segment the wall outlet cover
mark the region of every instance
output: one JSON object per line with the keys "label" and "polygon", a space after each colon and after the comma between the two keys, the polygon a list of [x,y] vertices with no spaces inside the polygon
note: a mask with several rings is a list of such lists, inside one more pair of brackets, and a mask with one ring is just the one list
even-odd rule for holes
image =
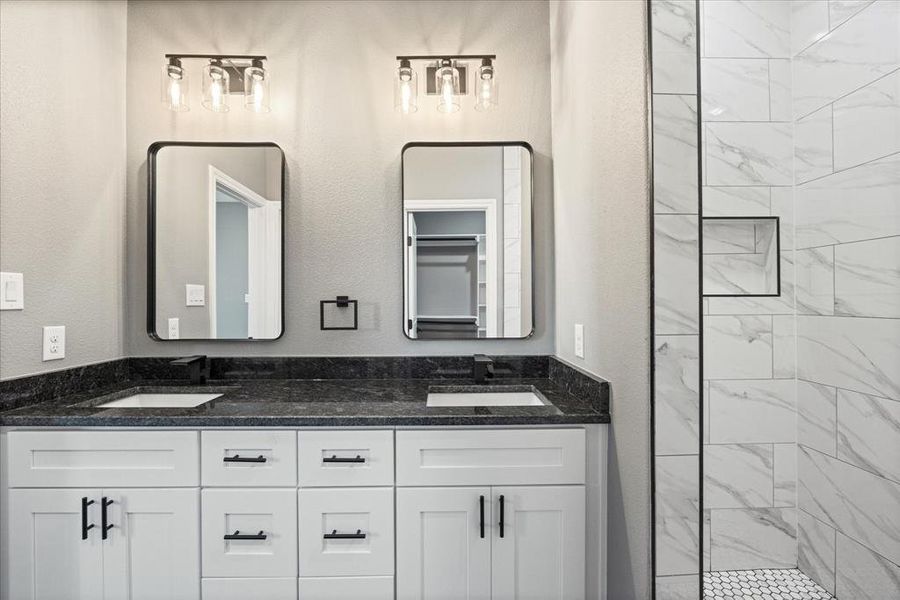
{"label": "wall outlet cover", "polygon": [[59,360],[65,358],[65,346],[66,342],[65,331],[65,326],[45,326],[43,329],[43,361]]}
{"label": "wall outlet cover", "polygon": [[584,347],[584,328],[583,324],[574,324],[574,352],[577,358],[585,358]]}
{"label": "wall outlet cover", "polygon": [[185,284],[186,302],[186,306],[205,306],[205,286],[198,284]]}
{"label": "wall outlet cover", "polygon": [[168,318],[168,340],[176,340],[180,338],[179,318]]}
{"label": "wall outlet cover", "polygon": [[20,310],[24,309],[24,279],[22,273],[0,272],[0,310]]}

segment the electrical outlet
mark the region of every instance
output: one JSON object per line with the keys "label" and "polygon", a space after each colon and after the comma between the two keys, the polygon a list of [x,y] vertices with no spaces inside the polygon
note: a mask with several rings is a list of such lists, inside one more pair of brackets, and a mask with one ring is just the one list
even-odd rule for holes
{"label": "electrical outlet", "polygon": [[57,360],[65,358],[65,326],[45,326],[43,329],[43,361]]}
{"label": "electrical outlet", "polygon": [[584,329],[583,324],[574,324],[574,350],[576,357],[580,358],[584,358]]}
{"label": "electrical outlet", "polygon": [[0,310],[20,310],[24,309],[24,282],[22,273],[0,272]]}
{"label": "electrical outlet", "polygon": [[179,318],[168,318],[168,340],[174,340],[179,339],[180,335],[179,324]]}

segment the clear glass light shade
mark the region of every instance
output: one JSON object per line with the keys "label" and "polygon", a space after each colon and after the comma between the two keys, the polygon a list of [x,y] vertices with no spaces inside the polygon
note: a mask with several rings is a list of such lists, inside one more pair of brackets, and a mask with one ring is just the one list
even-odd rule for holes
{"label": "clear glass light shade", "polygon": [[448,65],[440,65],[435,72],[435,88],[438,92],[438,111],[444,113],[450,113],[458,111],[460,108],[459,89],[460,91],[459,72],[455,67]]}
{"label": "clear glass light shade", "polygon": [[189,110],[187,98],[189,90],[189,82],[185,70],[178,64],[170,64],[165,65],[162,69],[161,80],[161,100],[168,109],[173,111],[180,112]]}
{"label": "clear glass light shade", "polygon": [[244,69],[244,104],[245,108],[251,111],[259,113],[265,113],[270,112],[270,95],[269,91],[270,75],[267,70],[260,65],[255,64]]}
{"label": "clear glass light shade", "polygon": [[403,114],[409,114],[417,111],[417,76],[415,71],[407,64],[402,64],[398,70],[395,78],[394,95],[394,102],[396,110]]}
{"label": "clear glass light shade", "polygon": [[489,64],[483,65],[476,70],[475,81],[475,109],[478,111],[489,111],[494,109],[498,106],[499,96],[499,87],[496,78],[496,68]]}
{"label": "clear glass light shade", "polygon": [[215,112],[227,112],[229,109],[228,101],[229,89],[229,75],[221,63],[213,62],[204,67],[203,72],[203,98],[202,103],[204,107]]}

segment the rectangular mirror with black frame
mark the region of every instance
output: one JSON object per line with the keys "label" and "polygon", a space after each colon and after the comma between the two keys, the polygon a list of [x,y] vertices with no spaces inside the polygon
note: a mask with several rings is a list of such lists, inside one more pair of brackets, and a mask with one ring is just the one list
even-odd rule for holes
{"label": "rectangular mirror with black frame", "polygon": [[156,340],[274,340],[282,335],[283,293],[283,242],[284,156],[280,147],[270,143],[157,142],[150,146],[148,157],[148,334]]}
{"label": "rectangular mirror with black frame", "polygon": [[476,339],[529,337],[534,330],[533,275],[532,149],[526,142],[476,142],[442,143],[417,142],[406,145],[402,151],[404,306],[404,334],[411,339]]}

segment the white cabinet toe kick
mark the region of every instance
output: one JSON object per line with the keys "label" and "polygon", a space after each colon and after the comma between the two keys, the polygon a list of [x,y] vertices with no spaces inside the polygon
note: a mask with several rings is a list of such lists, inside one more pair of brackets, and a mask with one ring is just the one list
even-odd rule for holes
{"label": "white cabinet toe kick", "polygon": [[419,600],[427,598],[486,600],[576,600],[605,598],[606,425],[566,427],[321,429],[0,429],[0,599],[135,600]]}

